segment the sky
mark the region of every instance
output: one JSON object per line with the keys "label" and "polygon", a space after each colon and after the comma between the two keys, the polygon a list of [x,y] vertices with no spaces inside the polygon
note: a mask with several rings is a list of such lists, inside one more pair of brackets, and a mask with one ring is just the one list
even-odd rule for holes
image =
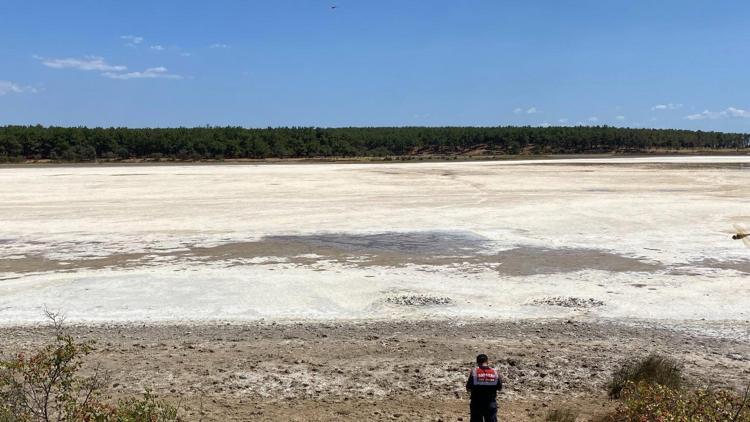
{"label": "sky", "polygon": [[213,0],[0,0],[0,124],[154,127],[225,125],[252,127],[301,126],[394,126],[603,125],[750,132],[750,3],[746,0],[521,0],[515,1],[493,0]]}

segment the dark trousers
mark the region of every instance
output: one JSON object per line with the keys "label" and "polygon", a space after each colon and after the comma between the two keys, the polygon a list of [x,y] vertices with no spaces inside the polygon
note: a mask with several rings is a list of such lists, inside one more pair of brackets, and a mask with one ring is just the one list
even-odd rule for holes
{"label": "dark trousers", "polygon": [[497,422],[497,402],[492,402],[487,404],[470,404],[470,422]]}

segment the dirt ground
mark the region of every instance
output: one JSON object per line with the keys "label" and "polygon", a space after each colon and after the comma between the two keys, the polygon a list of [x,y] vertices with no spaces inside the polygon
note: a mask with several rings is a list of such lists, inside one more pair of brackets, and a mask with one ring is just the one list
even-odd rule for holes
{"label": "dirt ground", "polygon": [[[746,336],[708,335],[699,332],[750,333],[749,322],[732,322],[730,327],[708,326],[694,321],[689,330],[604,321],[555,320],[481,321],[427,321],[217,324],[213,325],[119,325],[73,326],[68,328],[77,339],[97,342],[87,365],[99,364],[109,372],[109,393],[115,397],[140,394],[146,387],[180,405],[186,420],[224,421],[441,420],[468,420],[464,382],[476,353],[488,352],[507,383],[500,398],[501,420],[541,420],[548,409],[567,406],[581,411],[581,421],[601,414],[616,405],[606,398],[604,387],[612,370],[625,359],[654,352],[670,355],[684,362],[686,375],[696,384],[739,389],[750,377],[750,344]],[[30,350],[51,337],[51,329],[44,327],[1,327],[1,355]]]}

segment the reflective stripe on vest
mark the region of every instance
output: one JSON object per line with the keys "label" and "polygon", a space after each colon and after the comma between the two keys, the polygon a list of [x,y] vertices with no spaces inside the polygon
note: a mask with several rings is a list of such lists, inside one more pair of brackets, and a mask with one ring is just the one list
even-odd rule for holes
{"label": "reflective stripe on vest", "polygon": [[481,367],[472,369],[473,385],[478,386],[497,386],[498,382],[498,377],[497,372],[492,368],[486,367],[484,368]]}

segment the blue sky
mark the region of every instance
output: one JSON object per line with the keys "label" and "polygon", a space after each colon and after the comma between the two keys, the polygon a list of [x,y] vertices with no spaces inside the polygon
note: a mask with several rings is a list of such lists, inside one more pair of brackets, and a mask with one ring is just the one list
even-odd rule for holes
{"label": "blue sky", "polygon": [[638,127],[663,127],[750,132],[750,1],[632,0],[465,1],[421,0],[225,0],[128,0],[0,0],[0,124],[27,124],[149,127],[210,125],[269,126],[496,125],[552,125],[601,124]]}

